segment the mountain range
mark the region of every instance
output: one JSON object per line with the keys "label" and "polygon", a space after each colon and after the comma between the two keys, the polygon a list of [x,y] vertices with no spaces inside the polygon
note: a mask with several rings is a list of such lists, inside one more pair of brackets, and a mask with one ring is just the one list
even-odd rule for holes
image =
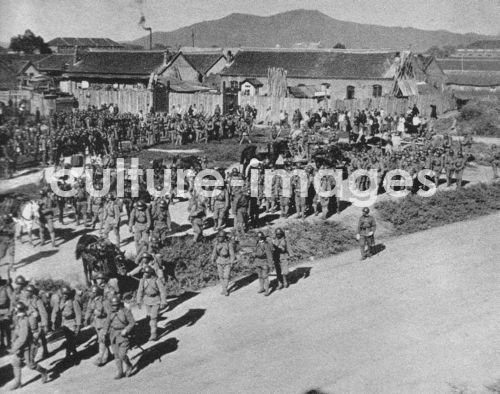
{"label": "mountain range", "polygon": [[[491,40],[500,38],[472,33],[463,34],[455,33],[444,30],[430,31],[407,27],[392,27],[363,24],[338,20],[315,10],[306,10],[300,9],[263,17],[254,15],[234,13],[220,19],[202,22],[167,32],[157,31],[153,32],[153,45],[160,44],[173,47],[184,46],[191,46],[193,34],[196,47],[274,47],[278,45],[282,47],[291,47],[299,43],[305,43],[320,42],[320,48],[330,48],[339,43],[343,44],[348,48],[368,48],[372,49],[389,48],[406,49],[410,48],[415,51],[423,51],[435,45],[439,46],[450,45],[455,46],[466,45],[478,40]],[[149,44],[149,36],[145,36],[129,43],[147,48]]]}

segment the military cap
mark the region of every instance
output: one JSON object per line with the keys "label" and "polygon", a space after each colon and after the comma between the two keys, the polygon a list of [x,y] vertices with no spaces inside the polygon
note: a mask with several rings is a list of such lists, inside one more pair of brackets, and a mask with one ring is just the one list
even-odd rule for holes
{"label": "military cap", "polygon": [[15,280],[15,284],[22,286],[26,285],[27,282],[25,278],[21,275],[20,275],[18,276],[17,276]]}

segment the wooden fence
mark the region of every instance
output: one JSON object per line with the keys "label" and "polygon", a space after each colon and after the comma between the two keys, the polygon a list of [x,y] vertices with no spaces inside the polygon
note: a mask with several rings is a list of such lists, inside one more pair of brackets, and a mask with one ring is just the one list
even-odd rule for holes
{"label": "wooden fence", "polygon": [[377,98],[346,100],[331,99],[327,100],[305,99],[268,97],[264,96],[239,96],[239,105],[243,106],[247,104],[254,106],[257,110],[257,121],[264,121],[269,107],[271,109],[269,121],[278,121],[280,110],[284,110],[288,113],[290,118],[296,109],[300,109],[303,114],[307,111],[322,108],[352,111],[366,109],[382,109],[387,113],[405,113],[408,108],[416,104],[423,116],[429,116],[431,109],[430,105],[436,105],[437,113],[440,114],[455,108],[455,102],[449,95],[423,95],[406,98],[385,97]]}
{"label": "wooden fence", "polygon": [[209,114],[213,114],[215,109],[217,105],[222,109],[222,94],[198,93],[179,93],[169,92],[168,97],[168,101],[169,111],[175,104],[176,108],[179,104],[183,110],[187,111],[190,105],[196,105],[197,110],[204,113]]}
{"label": "wooden fence", "polygon": [[78,102],[80,109],[87,108],[89,105],[99,107],[103,104],[116,104],[118,107],[120,112],[125,112],[138,113],[141,109],[145,114],[149,111],[153,103],[153,95],[151,91],[145,90],[104,90],[82,89],[76,89],[73,93]]}

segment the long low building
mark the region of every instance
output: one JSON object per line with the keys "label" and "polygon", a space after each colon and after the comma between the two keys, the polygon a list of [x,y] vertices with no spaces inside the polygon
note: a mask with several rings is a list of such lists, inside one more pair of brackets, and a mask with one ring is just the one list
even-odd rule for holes
{"label": "long low building", "polygon": [[427,78],[418,78],[417,68],[431,80],[440,90],[444,81],[444,74],[432,57],[422,60],[410,52],[353,50],[332,50],[254,49],[248,50],[244,49],[238,52],[230,66],[221,72],[222,89],[240,90],[243,95],[269,95],[271,88],[268,76],[269,69],[282,69],[286,71],[286,81],[290,94],[302,97],[315,91],[316,96],[322,93],[336,98],[347,99],[377,97],[393,95],[400,96],[418,95],[418,82],[427,82]]}

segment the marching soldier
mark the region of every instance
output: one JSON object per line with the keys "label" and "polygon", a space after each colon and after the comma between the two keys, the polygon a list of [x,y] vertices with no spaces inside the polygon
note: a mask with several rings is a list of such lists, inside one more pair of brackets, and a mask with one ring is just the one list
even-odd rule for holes
{"label": "marching soldier", "polygon": [[0,277],[0,353],[10,347],[11,343],[11,308],[13,304],[13,298],[12,289],[8,281]]}
{"label": "marching soldier", "polygon": [[214,230],[219,230],[225,227],[225,221],[228,209],[229,209],[229,194],[227,189],[222,184],[217,187],[217,192],[214,193],[214,197],[212,199],[212,205],[211,209],[213,212],[214,226]]}
{"label": "marching soldier", "polygon": [[169,211],[169,206],[166,200],[162,199],[159,203],[157,209],[153,212],[154,224],[154,228],[153,233],[156,237],[160,238],[163,243],[166,238],[168,233],[172,231],[171,226],[171,219]]}
{"label": "marching soldier", "polygon": [[76,190],[76,194],[74,198],[75,218],[77,225],[80,225],[80,218],[83,217],[84,226],[88,225],[87,221],[88,217],[87,212],[87,204],[88,206],[87,197],[87,193],[85,188],[85,184],[83,179],[79,179],[77,184],[75,188]]}
{"label": "marching soldier", "polygon": [[106,204],[104,210],[103,218],[104,228],[103,234],[104,238],[108,238],[110,230],[113,230],[116,238],[117,246],[120,247],[120,236],[119,232],[120,226],[120,210],[119,206],[116,201],[115,195],[111,193],[109,200]]}
{"label": "marching soldier", "polygon": [[165,280],[160,258],[161,256],[156,255],[156,256],[149,252],[143,252],[139,257],[138,266],[131,271],[126,275],[133,276],[145,270],[146,267],[149,267],[153,269],[157,278],[159,278],[165,285]]}
{"label": "marching soldier", "polygon": [[433,156],[434,157],[429,157],[429,161],[428,168],[435,172],[435,173],[434,181],[436,185],[436,189],[439,185],[439,180],[441,173],[443,169],[444,163],[442,156],[440,156],[439,152],[436,151]]}
{"label": "marching soldier", "polygon": [[66,341],[66,355],[65,359],[69,360],[73,357],[73,361],[77,361],[78,355],[76,347],[76,337],[78,336],[82,322],[82,316],[80,303],[75,299],[73,290],[68,286],[64,286],[61,290],[62,295],[61,299],[55,306],[52,311],[51,321],[55,322],[58,316],[61,315],[62,321],[61,325]]}
{"label": "marching soldier", "polygon": [[222,289],[221,295],[229,296],[229,292],[228,288],[231,268],[235,262],[235,254],[234,245],[228,238],[226,234],[223,230],[219,230],[217,236],[211,258],[212,263],[217,265],[218,274]]}
{"label": "marching soldier", "polygon": [[105,299],[109,301],[112,297],[119,294],[117,287],[110,283],[110,281],[107,277],[103,272],[99,272],[95,277],[95,282],[98,287],[102,290],[102,295],[103,295]]}
{"label": "marching soldier", "polygon": [[151,217],[146,205],[143,201],[139,201],[136,206],[132,211],[130,216],[129,227],[129,231],[134,233],[134,239],[137,252],[140,244],[143,240],[147,241],[149,237],[149,230],[151,226]]}
{"label": "marching soldier", "polygon": [[[288,288],[289,284],[287,278],[289,271],[289,263],[288,259],[290,256],[290,252],[287,240],[286,239],[284,231],[280,228],[275,229],[275,237],[272,241],[273,247],[273,260],[279,284],[277,289],[282,289],[283,287]],[[287,255],[285,259],[282,258],[283,255]]]}
{"label": "marching soldier", "polygon": [[[4,256],[8,261],[8,272],[15,271],[15,247],[16,225],[12,215],[8,214],[3,214],[5,215],[0,215],[0,256]],[[32,239],[31,228],[28,229],[31,246],[32,244]],[[22,237],[19,235],[18,240]]]}
{"label": "marching soldier", "polygon": [[117,374],[114,379],[120,379],[124,377],[123,367],[124,363],[126,367],[125,376],[129,377],[132,372],[132,365],[127,355],[130,345],[129,336],[135,325],[135,321],[130,310],[123,305],[119,296],[115,296],[110,300],[111,310],[107,317],[103,331],[109,335],[111,345],[114,356],[117,369]]}
{"label": "marching soldier", "polygon": [[55,204],[54,199],[43,190],[40,191],[41,199],[39,205],[39,227],[41,243],[42,247],[45,243],[45,229],[47,229],[49,233],[51,239],[52,247],[56,247],[55,242],[54,218],[54,214]]}
{"label": "marching soldier", "polygon": [[193,229],[194,241],[196,242],[200,241],[203,237],[203,220],[206,215],[206,205],[197,195],[193,195],[189,203],[188,209],[189,213],[188,219],[191,221]]}
{"label": "marching soldier", "polygon": [[500,150],[498,150],[496,144],[492,144],[491,147],[491,151],[490,160],[493,172],[493,179],[498,179],[498,168],[500,165]]}
{"label": "marching soldier", "polygon": [[376,229],[376,223],[374,217],[368,214],[371,211],[366,207],[362,209],[363,214],[359,220],[358,224],[357,237],[360,243],[361,261],[371,256],[373,252],[374,242],[374,233]]}
{"label": "marching soldier", "polygon": [[111,308],[108,300],[104,295],[103,288],[97,285],[93,285],[91,288],[91,298],[87,305],[85,315],[85,319],[86,324],[92,324],[96,332],[99,351],[98,356],[95,362],[95,366],[102,366],[106,364],[109,356],[109,352],[107,342],[107,335],[105,329],[106,320]]}
{"label": "marching soldier", "polygon": [[146,313],[149,318],[150,330],[150,341],[155,341],[158,339],[157,334],[157,322],[159,310],[164,308],[166,305],[166,296],[164,284],[161,279],[157,277],[154,269],[151,266],[147,265],[143,268],[144,273],[143,277],[140,281],[137,293],[137,303],[140,309],[141,305],[146,305]]}
{"label": "marching soldier", "polygon": [[254,264],[255,264],[259,280],[259,289],[258,293],[264,293],[265,297],[270,295],[270,289],[269,274],[274,264],[273,262],[272,247],[271,243],[267,240],[265,235],[263,232],[259,231],[257,235],[258,236],[258,240],[253,253]]}
{"label": "marching soldier", "polygon": [[447,187],[451,187],[452,179],[455,167],[455,159],[453,150],[449,150],[448,154],[445,156],[444,163],[445,170],[447,181]]}
{"label": "marching soldier", "polygon": [[235,200],[235,218],[234,222],[235,229],[239,236],[243,236],[247,230],[248,216],[248,212],[250,201],[249,190],[245,188],[239,191],[238,190]]}
{"label": "marching soldier", "polygon": [[464,168],[465,170],[466,161],[461,152],[459,152],[454,162],[454,169],[455,179],[456,177],[457,190],[462,188],[462,183]]}
{"label": "marching soldier", "polygon": [[42,358],[46,358],[48,354],[46,335],[48,331],[49,322],[48,321],[48,315],[44,304],[37,294],[37,290],[34,285],[29,284],[23,289],[22,299],[27,308],[27,314],[32,334],[32,344],[31,349],[33,361],[35,359],[39,348],[42,346],[42,352],[43,350]]}
{"label": "marching soldier", "polygon": [[14,390],[21,387],[21,376],[23,363],[27,364],[28,368],[35,370],[41,374],[43,384],[48,381],[48,375],[47,370],[43,368],[35,362],[32,351],[33,335],[27,314],[27,308],[25,304],[19,301],[14,306],[13,310],[15,314],[15,325],[11,351],[10,351],[13,356],[12,364],[14,375],[14,383],[11,389]]}
{"label": "marching soldier", "polygon": [[94,231],[96,224],[98,220],[102,229],[104,207],[104,203],[102,198],[100,197],[92,197],[89,195],[88,205],[88,209],[91,213],[92,215],[92,219],[91,226]]}

